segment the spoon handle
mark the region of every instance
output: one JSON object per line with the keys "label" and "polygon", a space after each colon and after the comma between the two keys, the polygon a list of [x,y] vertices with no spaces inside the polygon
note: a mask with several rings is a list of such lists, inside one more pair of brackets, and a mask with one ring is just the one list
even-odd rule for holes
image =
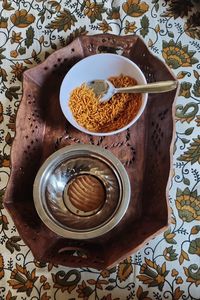
{"label": "spoon handle", "polygon": [[149,83],[145,85],[138,85],[130,87],[120,88],[115,88],[115,93],[160,93],[169,91],[174,90],[177,86],[177,81],[174,81],[171,80],[167,81],[162,81],[154,83]]}

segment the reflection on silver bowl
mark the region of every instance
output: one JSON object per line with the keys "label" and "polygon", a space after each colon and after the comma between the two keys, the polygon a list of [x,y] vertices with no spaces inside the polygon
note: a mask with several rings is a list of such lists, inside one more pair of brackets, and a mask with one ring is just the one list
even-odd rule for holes
{"label": "reflection on silver bowl", "polygon": [[131,190],[128,176],[126,171],[121,163],[111,152],[99,147],[88,145],[76,145],[62,148],[50,156],[41,167],[35,179],[33,193],[35,206],[38,213],[43,222],[53,231],[59,235],[69,238],[82,239],[94,238],[107,232],[117,225],[125,213],[129,203]]}

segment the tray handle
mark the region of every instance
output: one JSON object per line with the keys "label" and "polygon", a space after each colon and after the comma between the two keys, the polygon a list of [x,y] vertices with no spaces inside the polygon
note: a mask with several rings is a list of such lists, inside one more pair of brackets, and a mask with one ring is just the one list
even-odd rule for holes
{"label": "tray handle", "polygon": [[85,39],[85,43],[83,43],[83,48],[84,48],[86,52],[93,53],[112,53],[121,55],[122,54],[126,52],[135,44],[137,40],[137,36],[132,36],[131,38],[128,36],[124,36],[122,37],[118,36],[116,40],[116,36],[109,34],[100,34],[98,37],[98,41],[92,36],[88,39],[89,38],[82,37],[82,39]]}
{"label": "tray handle", "polygon": [[82,247],[78,245],[71,245],[63,246],[65,245],[61,245],[58,247],[54,247],[50,249],[49,249],[48,253],[45,254],[44,260],[53,262],[54,264],[58,264],[75,267],[91,266],[95,268],[100,269],[102,265],[104,265],[105,262],[103,257],[96,247],[90,249],[89,247]]}
{"label": "tray handle", "polygon": [[60,254],[69,255],[73,255],[76,251],[79,255],[77,256],[80,257],[84,258],[88,257],[89,253],[88,249],[85,249],[81,247],[75,246],[64,246],[66,247],[62,247],[57,250],[57,253]]}

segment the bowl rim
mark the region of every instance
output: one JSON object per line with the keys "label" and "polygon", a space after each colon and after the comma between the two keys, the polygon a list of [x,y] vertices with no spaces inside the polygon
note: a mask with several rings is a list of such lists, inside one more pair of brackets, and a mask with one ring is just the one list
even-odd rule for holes
{"label": "bowl rim", "polygon": [[[73,115],[72,115],[74,122],[74,123],[70,122],[65,112],[65,110],[62,103],[62,91],[63,91],[66,79],[74,70],[74,69],[78,67],[78,65],[85,62],[86,61],[91,59],[91,57],[101,57],[105,56],[116,57],[127,62],[135,68],[138,72],[142,78],[143,82],[142,84],[147,84],[147,82],[144,74],[137,64],[128,58],[122,55],[111,53],[97,53],[99,54],[95,54],[85,57],[72,66],[72,67],[66,74],[63,79],[60,87],[59,98],[60,106],[63,113],[68,122],[74,127],[78,130],[84,133],[95,136],[109,136],[120,133],[126,130],[136,123],[143,113],[147,105],[148,93],[143,93],[142,106],[141,104],[140,110],[134,118],[128,124],[121,128],[110,132],[93,132],[88,130],[77,123],[76,120]],[[66,103],[68,106],[68,100],[66,98]]]}
{"label": "bowl rim", "polygon": [[[66,146],[55,152],[47,158],[38,171],[34,181],[33,188],[33,198],[35,207],[38,214],[40,218],[47,227],[55,233],[60,236],[67,238],[83,240],[84,239],[96,238],[106,233],[115,227],[120,221],[122,219],[128,208],[131,196],[131,187],[129,177],[125,168],[118,158],[109,151],[103,148],[98,146],[82,144],[83,145],[76,145]],[[116,170],[119,174],[123,190],[122,197],[120,204],[116,213],[108,222],[98,227],[91,230],[81,231],[75,231],[66,229],[53,222],[44,208],[42,202],[41,192],[44,185],[43,182],[46,173],[50,172],[53,167],[55,168],[57,164],[56,163],[62,162],[70,153],[71,151],[75,151],[83,153],[86,152],[94,153],[104,157],[115,166]]]}

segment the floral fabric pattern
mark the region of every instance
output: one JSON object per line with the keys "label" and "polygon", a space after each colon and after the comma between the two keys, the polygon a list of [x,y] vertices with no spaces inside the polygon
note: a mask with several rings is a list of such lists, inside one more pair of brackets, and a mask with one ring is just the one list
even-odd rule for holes
{"label": "floral fabric pattern", "polygon": [[[52,299],[85,299],[115,300],[122,299],[156,300],[167,299],[190,299],[194,300],[199,299],[200,291],[200,154],[200,7],[199,1],[181,0],[132,0],[112,1],[104,0],[100,1],[92,0],[26,0],[18,1],[0,0],[0,7],[0,192],[0,299],[12,300],[33,299],[47,300]],[[119,35],[131,35],[136,34],[141,36],[152,53],[158,57],[169,66],[177,77],[180,84],[179,95],[176,102],[175,120],[176,132],[173,151],[173,165],[174,173],[169,198],[172,214],[172,223],[168,229],[131,256],[112,268],[99,271],[87,268],[74,269],[36,261],[28,248],[21,239],[8,213],[3,206],[3,198],[10,173],[10,152],[16,129],[16,116],[22,94],[22,76],[24,71],[35,66],[46,59],[53,51],[67,45],[75,38],[83,34],[111,33]]]}

